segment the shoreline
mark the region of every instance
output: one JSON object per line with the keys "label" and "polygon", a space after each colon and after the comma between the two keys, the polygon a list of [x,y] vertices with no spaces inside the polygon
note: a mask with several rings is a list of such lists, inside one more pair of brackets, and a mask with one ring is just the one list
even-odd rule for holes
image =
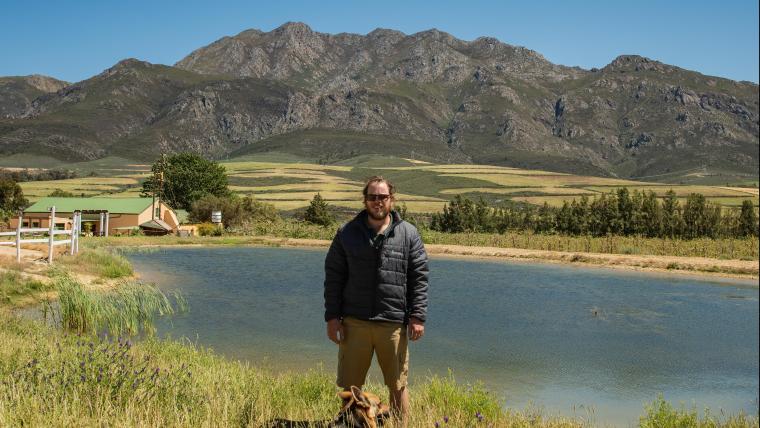
{"label": "shoreline", "polygon": [[[493,247],[481,247],[439,244],[425,244],[428,254],[435,256],[470,259],[482,259],[519,262],[558,264],[581,267],[610,269],[704,278],[754,280],[759,279],[760,261],[729,260],[695,257],[634,255],[576,252],[569,252]],[[299,248],[328,248],[331,241],[316,239],[284,238],[268,236],[257,236],[238,243],[218,243],[211,241],[205,243],[163,243],[132,245],[113,244],[117,247],[153,248],[166,247],[256,246],[277,246]]]}

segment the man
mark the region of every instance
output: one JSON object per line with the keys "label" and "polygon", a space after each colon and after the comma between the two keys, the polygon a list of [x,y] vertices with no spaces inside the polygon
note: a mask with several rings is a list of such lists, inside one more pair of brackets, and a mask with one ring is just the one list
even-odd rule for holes
{"label": "man", "polygon": [[324,290],[325,304],[325,318],[328,338],[339,345],[339,355],[337,385],[345,389],[355,386],[362,387],[375,352],[389,393],[392,411],[406,421],[409,411],[409,395],[407,389],[408,365],[407,338],[416,341],[424,335],[427,307],[428,275],[427,256],[420,235],[414,226],[402,220],[393,208],[395,189],[389,181],[377,176],[369,179],[363,191],[365,209],[338,230],[326,257]]}

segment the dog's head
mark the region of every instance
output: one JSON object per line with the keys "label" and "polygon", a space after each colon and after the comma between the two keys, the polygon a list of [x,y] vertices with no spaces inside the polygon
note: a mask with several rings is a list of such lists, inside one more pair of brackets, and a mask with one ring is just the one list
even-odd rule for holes
{"label": "dog's head", "polygon": [[369,392],[365,392],[355,386],[351,386],[350,390],[339,392],[338,395],[343,401],[343,406],[335,421],[341,422],[349,427],[372,428],[377,428],[377,423],[378,417],[383,418],[389,416],[389,407],[381,402],[378,396]]}

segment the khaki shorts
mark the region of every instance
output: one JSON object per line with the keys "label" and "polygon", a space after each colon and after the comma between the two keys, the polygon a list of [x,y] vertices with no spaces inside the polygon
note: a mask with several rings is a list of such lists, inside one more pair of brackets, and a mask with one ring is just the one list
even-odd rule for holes
{"label": "khaki shorts", "polygon": [[405,325],[400,323],[373,321],[366,321],[348,317],[342,321],[345,336],[339,345],[339,356],[337,385],[343,388],[354,386],[361,387],[364,383],[371,364],[373,352],[377,355],[377,360],[383,374],[385,385],[395,390],[399,390],[407,386],[408,370],[408,349],[407,330]]}

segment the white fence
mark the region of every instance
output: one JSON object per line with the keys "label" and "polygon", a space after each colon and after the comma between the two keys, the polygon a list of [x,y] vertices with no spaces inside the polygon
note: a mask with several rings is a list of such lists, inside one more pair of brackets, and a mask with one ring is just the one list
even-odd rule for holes
{"label": "white fence", "polygon": [[[21,250],[22,244],[43,243],[48,243],[48,262],[52,264],[54,256],[54,247],[68,244],[71,255],[78,253],[79,247],[79,240],[81,229],[81,212],[76,210],[73,214],[71,230],[55,230],[55,207],[50,207],[50,223],[49,228],[22,228],[23,216],[20,214],[18,218],[18,226],[16,231],[6,232],[0,232],[0,237],[5,236],[15,236],[15,240],[5,241],[0,241],[0,245],[6,245],[15,246],[17,262],[21,262]],[[61,235],[69,236],[68,238],[56,240],[55,237]],[[29,239],[21,239],[24,234],[32,235]]]}

